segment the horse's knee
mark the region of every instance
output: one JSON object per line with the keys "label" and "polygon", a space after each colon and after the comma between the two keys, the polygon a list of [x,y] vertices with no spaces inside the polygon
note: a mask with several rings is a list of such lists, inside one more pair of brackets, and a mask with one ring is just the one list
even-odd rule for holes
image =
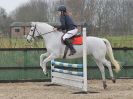
{"label": "horse's knee", "polygon": [[40,59],[44,59],[43,58],[48,56],[48,53],[44,53],[46,54],[42,54],[40,55]]}
{"label": "horse's knee", "polygon": [[46,64],[42,62],[43,63],[40,63],[41,68],[44,70],[46,69]]}
{"label": "horse's knee", "polygon": [[40,57],[40,65],[42,68],[43,62],[42,64],[43,60],[43,54],[41,54]]}
{"label": "horse's knee", "polygon": [[43,56],[43,55],[42,53],[40,56],[40,60]]}
{"label": "horse's knee", "polygon": [[42,54],[40,55],[40,59],[42,59],[46,56],[43,54]]}

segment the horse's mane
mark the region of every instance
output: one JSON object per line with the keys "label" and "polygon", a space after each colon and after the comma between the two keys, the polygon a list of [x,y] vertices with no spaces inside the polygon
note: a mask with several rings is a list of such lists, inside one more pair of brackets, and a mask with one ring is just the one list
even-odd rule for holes
{"label": "horse's mane", "polygon": [[53,26],[45,22],[31,22],[31,26],[33,26],[41,24],[45,25],[45,27],[54,28]]}
{"label": "horse's mane", "polygon": [[[48,29],[48,28],[53,30],[54,26],[51,25],[45,22],[31,22],[31,26],[40,25],[44,25],[44,27]],[[59,34],[63,35],[64,34],[60,31],[58,31],[57,30],[56,35]]]}

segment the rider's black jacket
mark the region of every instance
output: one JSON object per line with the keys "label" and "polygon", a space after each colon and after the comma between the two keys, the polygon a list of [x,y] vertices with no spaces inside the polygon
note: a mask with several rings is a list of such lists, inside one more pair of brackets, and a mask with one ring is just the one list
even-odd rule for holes
{"label": "rider's black jacket", "polygon": [[56,29],[61,30],[66,30],[67,31],[75,29],[77,27],[74,23],[72,19],[69,15],[61,15],[60,18],[61,26]]}

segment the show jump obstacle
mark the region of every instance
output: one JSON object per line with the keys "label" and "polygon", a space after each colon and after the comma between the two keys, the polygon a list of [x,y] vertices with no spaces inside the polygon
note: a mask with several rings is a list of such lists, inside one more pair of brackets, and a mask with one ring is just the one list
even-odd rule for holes
{"label": "show jump obstacle", "polygon": [[[86,52],[87,54],[86,49],[86,28],[83,28],[83,64],[72,64],[59,62],[52,60],[51,63],[51,81],[54,85],[54,83],[57,84],[66,85],[78,88],[82,90],[83,91],[87,92],[87,56]],[[70,68],[73,70],[71,71],[72,70],[67,70]],[[64,69],[64,68],[68,68],[68,69]],[[77,70],[80,69],[80,71]],[[62,68],[59,68],[60,67]]]}

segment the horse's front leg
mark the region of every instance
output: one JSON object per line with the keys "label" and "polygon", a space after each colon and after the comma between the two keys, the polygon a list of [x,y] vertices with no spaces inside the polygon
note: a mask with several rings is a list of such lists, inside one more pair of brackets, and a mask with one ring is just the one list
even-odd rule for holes
{"label": "horse's front leg", "polygon": [[47,52],[45,53],[40,55],[40,64],[41,68],[43,65],[43,61],[45,57],[48,57],[49,53]]}
{"label": "horse's front leg", "polygon": [[53,54],[51,54],[45,59],[44,60],[42,66],[43,71],[46,76],[47,72],[46,63],[56,58],[57,57]]}

